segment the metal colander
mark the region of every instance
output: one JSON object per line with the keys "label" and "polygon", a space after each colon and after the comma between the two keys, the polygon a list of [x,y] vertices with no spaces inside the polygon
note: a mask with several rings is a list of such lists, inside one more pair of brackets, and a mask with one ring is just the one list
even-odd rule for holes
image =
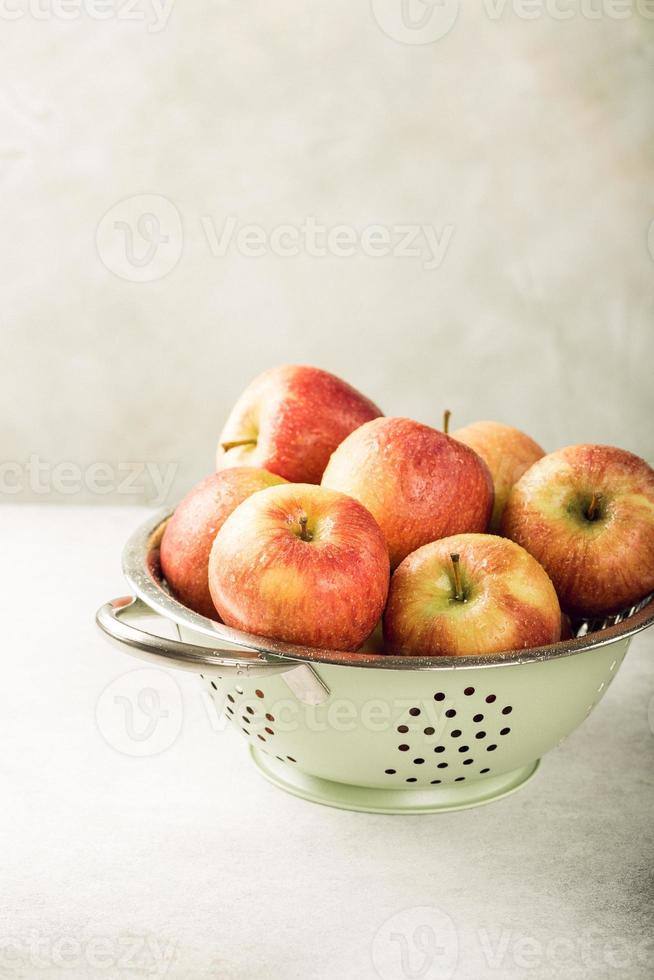
{"label": "metal colander", "polygon": [[[651,597],[609,621],[576,623],[574,639],[505,656],[457,658],[410,658],[379,653],[373,638],[365,651],[352,653],[304,648],[243,633],[190,611],[169,594],[159,572],[158,549],[167,517],[157,516],[138,528],[125,547],[122,566],[133,595],[104,604],[96,615],[100,628],[139,657],[195,671],[218,708],[246,739],[256,765],[268,779],[288,791],[311,800],[345,808],[381,812],[434,812],[478,805],[505,796],[523,785],[536,771],[540,758],[579,726],[605,694],[625,656],[632,635],[654,623],[654,604]],[[154,636],[130,622],[136,616],[154,612],[176,624],[180,640]]]}

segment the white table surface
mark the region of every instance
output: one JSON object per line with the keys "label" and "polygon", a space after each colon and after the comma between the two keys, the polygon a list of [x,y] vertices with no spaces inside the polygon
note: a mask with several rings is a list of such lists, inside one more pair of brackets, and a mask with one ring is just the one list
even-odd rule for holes
{"label": "white table surface", "polygon": [[[279,791],[259,777],[238,734],[220,727],[207,711],[195,677],[179,672],[154,677],[179,704],[163,728],[161,752],[136,757],[126,754],[107,714],[105,689],[129,697],[135,669],[155,670],[110,646],[94,627],[94,611],[104,600],[125,593],[119,556],[125,536],[148,512],[137,508],[27,507],[0,508],[3,675],[0,684],[1,751],[0,760],[0,977],[130,978],[148,976],[220,980],[306,980],[559,977],[651,977],[653,968],[651,867],[653,862],[654,632],[636,638],[614,684],[589,720],[543,763],[535,779],[514,796],[482,808],[444,815],[405,817],[361,814],[313,805]],[[430,929],[436,929],[437,950],[430,954]]]}

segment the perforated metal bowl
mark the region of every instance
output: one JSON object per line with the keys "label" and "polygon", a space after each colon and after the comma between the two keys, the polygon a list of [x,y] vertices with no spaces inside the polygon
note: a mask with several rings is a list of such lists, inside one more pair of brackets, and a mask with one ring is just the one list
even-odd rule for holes
{"label": "perforated metal bowl", "polygon": [[[409,658],[380,653],[373,639],[364,651],[353,653],[298,647],[237,631],[190,611],[169,595],[159,569],[159,545],[167,517],[159,515],[139,527],[124,548],[123,569],[133,595],[106,603],[97,613],[97,623],[106,634],[139,657],[197,672],[206,691],[248,742],[255,763],[268,779],[298,796],[340,807],[381,812],[431,812],[475,806],[512,793],[533,775],[543,754],[556,746],[580,724],[603,697],[624,658],[632,635],[654,623],[654,602],[651,598],[607,622],[576,624],[577,637],[545,647],[483,658]],[[131,621],[139,614],[154,612],[177,625],[179,641],[149,634]]]}

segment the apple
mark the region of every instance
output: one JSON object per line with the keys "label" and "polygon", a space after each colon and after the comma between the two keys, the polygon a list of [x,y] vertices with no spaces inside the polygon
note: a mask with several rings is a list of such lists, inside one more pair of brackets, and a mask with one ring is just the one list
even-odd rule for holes
{"label": "apple", "polygon": [[464,443],[474,450],[486,463],[493,479],[495,495],[490,530],[494,532],[499,531],[501,517],[510,489],[530,466],[545,455],[544,451],[536,442],[523,432],[511,426],[492,421],[478,421],[451,433],[452,437]]}
{"label": "apple", "polygon": [[162,571],[173,594],[182,603],[202,615],[215,619],[217,614],[210,595],[208,583],[208,562],[212,544],[216,534],[226,519],[243,500],[262,489],[286,482],[280,477],[261,469],[241,467],[210,475],[197,484],[180,502],[166,525],[160,547],[160,562]]}
{"label": "apple", "polygon": [[604,445],[582,444],[564,448],[543,457],[528,470],[511,490],[502,519],[502,533],[522,545],[544,566],[553,581],[564,609],[573,615],[598,616],[622,611],[654,591],[654,471],[644,460],[627,451]]}
{"label": "apple", "polygon": [[478,532],[486,530],[493,504],[493,484],[487,466],[473,450],[439,431],[407,418],[379,418],[364,424],[348,436],[334,452],[323,475],[322,485],[348,494],[361,502],[373,515],[386,537],[392,567],[396,566],[410,553],[428,542],[459,532]]}
{"label": "apple", "polygon": [[289,484],[266,489],[242,502],[225,522],[216,537],[210,554],[208,578],[212,599],[224,623],[241,630],[300,645],[351,651],[357,649],[374,629],[382,613],[387,596],[390,570],[385,540],[373,517],[361,504],[346,495],[310,484]]}
{"label": "apple", "polygon": [[216,465],[216,469],[247,465],[266,468],[292,482],[318,484],[331,454],[347,435],[362,424],[382,414],[377,406],[345,382],[330,373],[314,367],[288,365],[267,370],[252,381],[241,395],[230,414],[220,437]]}
{"label": "apple", "polygon": [[385,646],[388,653],[410,656],[483,656],[549,644],[560,640],[561,614],[555,589],[546,572],[531,555],[514,542],[490,534],[459,534],[426,544],[405,558],[393,574],[383,623]]}

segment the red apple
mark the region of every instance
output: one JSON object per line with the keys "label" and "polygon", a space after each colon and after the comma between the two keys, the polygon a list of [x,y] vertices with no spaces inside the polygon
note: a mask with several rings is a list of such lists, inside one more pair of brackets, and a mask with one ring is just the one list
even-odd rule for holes
{"label": "red apple", "polygon": [[494,535],[480,534],[460,534],[427,544],[408,556],[393,573],[384,620],[385,647],[388,653],[411,656],[483,656],[553,643],[560,639],[561,615],[556,592],[546,572],[531,555],[515,543]]}
{"label": "red apple", "polygon": [[245,631],[301,645],[355,651],[372,632],[381,615],[388,591],[389,563],[384,537],[371,515],[358,502],[342,494],[311,484],[277,486],[251,496],[231,514],[216,537],[209,560],[209,585],[214,604],[226,624]]}
{"label": "red apple", "polygon": [[313,367],[288,365],[267,370],[252,381],[241,395],[229,416],[221,435],[217,455],[217,469],[246,465],[262,467],[280,475],[292,482],[319,483],[331,453],[348,434],[362,424],[383,414],[374,404],[344,381],[325,371]]}
{"label": "red apple", "polygon": [[163,573],[173,594],[185,605],[197,612],[211,618],[217,617],[208,586],[208,562],[212,544],[216,534],[226,519],[241,502],[254,493],[271,486],[286,482],[281,478],[262,469],[241,467],[208,476],[194,487],[180,502],[165,528],[160,547],[160,561]]}
{"label": "red apple", "polygon": [[477,421],[452,433],[452,437],[464,443],[474,450],[486,463],[493,479],[495,495],[493,511],[489,529],[495,532],[499,531],[501,517],[510,489],[530,466],[545,455],[544,450],[530,437],[518,429],[498,422],[488,421]]}
{"label": "red apple", "polygon": [[568,447],[548,455],[533,465],[511,490],[502,519],[502,533],[525,547],[545,568],[553,581],[564,609],[572,614],[595,616],[617,612],[629,607],[654,590],[654,471],[645,461],[629,452],[609,446],[583,444]]}
{"label": "red apple", "polygon": [[322,485],[347,493],[361,502],[375,517],[387,540],[392,568],[420,545],[454,533],[486,531],[493,504],[493,485],[487,466],[473,450],[439,431],[406,418],[379,418],[363,425],[346,438],[333,454],[323,476]]}

